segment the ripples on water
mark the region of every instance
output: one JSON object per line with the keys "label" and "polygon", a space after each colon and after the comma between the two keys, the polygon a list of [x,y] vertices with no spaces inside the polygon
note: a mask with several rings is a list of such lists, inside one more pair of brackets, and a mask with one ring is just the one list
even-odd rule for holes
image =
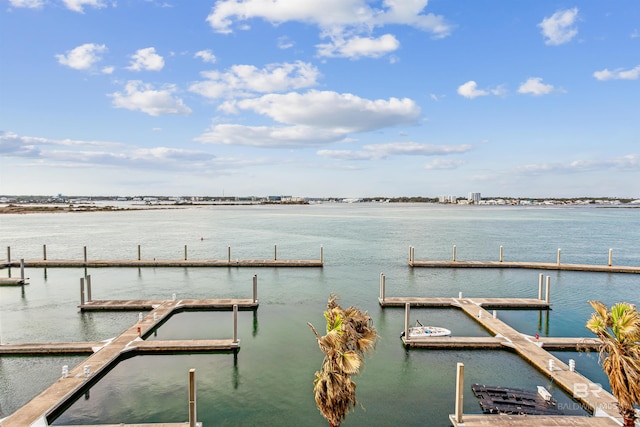
{"label": "ripples on water", "polygon": [[[257,259],[272,258],[276,244],[279,259],[317,259],[323,245],[325,264],[324,269],[183,268],[91,269],[94,299],[169,299],[174,292],[180,298],[251,297],[253,275],[257,273],[260,307],[256,313],[240,311],[238,320],[241,349],[236,358],[231,354],[172,355],[133,357],[121,362],[55,421],[59,424],[178,422],[187,419],[187,372],[196,367],[199,419],[206,425],[327,425],[314,405],[311,388],[314,372],[320,367],[322,356],[306,321],[323,328],[323,312],[329,292],[338,292],[344,305],[357,305],[370,313],[382,337],[375,353],[368,358],[357,381],[360,406],[348,416],[345,425],[422,425],[427,418],[434,425],[449,425],[447,416],[454,411],[455,363],[465,362],[465,381],[525,387],[547,386],[561,402],[571,402],[552,382],[514,354],[504,351],[406,351],[398,338],[404,323],[403,309],[381,309],[377,302],[380,272],[386,273],[388,296],[430,296],[537,297],[539,272],[534,270],[455,269],[408,269],[408,246],[414,246],[416,259],[450,259],[455,244],[458,260],[496,260],[503,245],[505,260],[556,262],[557,248],[562,248],[562,262],[606,264],[609,248],[613,248],[615,264],[640,265],[636,239],[640,232],[639,209],[571,209],[454,207],[417,205],[330,205],[217,207],[104,213],[5,215],[0,223],[0,247],[11,247],[12,258],[41,258],[46,243],[48,258],[82,258],[84,245],[91,259],[137,259],[137,246],[141,245],[142,258],[182,259],[186,244],[190,259],[227,259],[227,246],[231,246],[232,258]],[[0,288],[0,337],[3,343],[60,341],[103,340],[117,335],[137,320],[137,313],[80,313],[78,309],[80,269],[27,270],[31,284],[22,288]],[[498,316],[523,333],[556,336],[589,336],[583,325],[591,312],[587,299],[599,299],[608,304],[624,300],[640,304],[636,275],[546,271],[551,280],[552,312],[498,310]],[[0,358],[0,407],[6,414],[14,411],[58,378],[63,364],[81,364],[82,357],[4,358]],[[188,312],[175,315],[148,339],[229,338],[232,334],[232,315],[227,312]],[[411,318],[447,327],[456,335],[481,336],[488,334],[456,309],[412,309]],[[594,354],[557,352],[561,360],[576,359],[577,368],[595,382],[606,382]],[[468,386],[465,396],[465,412],[479,412],[479,407]]]}

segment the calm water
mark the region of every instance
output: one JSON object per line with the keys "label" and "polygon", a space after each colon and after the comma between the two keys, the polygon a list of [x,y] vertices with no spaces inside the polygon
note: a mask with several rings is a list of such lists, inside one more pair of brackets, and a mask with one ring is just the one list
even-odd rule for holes
{"label": "calm water", "polygon": [[[544,384],[571,413],[582,413],[556,385],[517,356],[505,351],[405,351],[399,338],[404,316],[402,309],[381,309],[377,302],[380,272],[386,273],[388,296],[466,296],[537,297],[539,270],[409,269],[407,263],[409,246],[414,246],[416,259],[449,259],[456,244],[458,259],[497,259],[502,244],[505,260],[555,262],[558,247],[562,249],[562,262],[606,264],[610,247],[617,265],[640,265],[640,209],[609,208],[457,207],[433,205],[357,204],[326,204],[303,206],[235,206],[101,213],[8,215],[0,216],[0,249],[10,246],[12,259],[42,258],[42,245],[46,243],[48,259],[71,258],[82,259],[85,245],[90,259],[137,259],[137,245],[141,245],[143,258],[182,259],[187,244],[189,259],[226,259],[229,245],[234,259],[271,259],[276,245],[279,259],[317,259],[323,246],[325,265],[322,269],[221,268],[205,269],[91,269],[94,299],[135,299],[186,298],[251,297],[253,274],[258,274],[259,311],[239,313],[240,353],[231,354],[166,355],[133,357],[122,361],[54,422],[60,424],[180,422],[188,419],[187,386],[189,368],[196,368],[199,419],[206,426],[271,425],[326,426],[313,401],[312,380],[323,359],[306,321],[324,328],[323,312],[329,293],[338,293],[344,306],[355,305],[370,312],[382,338],[356,381],[361,406],[347,416],[344,426],[385,425],[448,425],[448,414],[454,411],[455,363],[465,363],[465,413],[481,411],[469,387],[476,382],[529,388]],[[85,269],[27,269],[28,287],[0,287],[0,338],[2,343],[104,340],[115,336],[137,321],[137,313],[79,313],[79,281]],[[640,305],[640,285],[638,275],[546,271],[551,278],[553,311],[499,311],[498,316],[524,333],[554,336],[590,336],[584,325],[591,312],[587,299],[600,299],[608,305],[623,300]],[[62,365],[79,365],[84,357],[0,358],[0,409],[6,417],[60,377]],[[228,312],[184,312],[173,317],[148,339],[231,338],[233,316]],[[488,334],[458,310],[412,309],[412,319],[448,327],[455,335],[480,336]],[[593,353],[557,352],[561,360],[575,359],[578,371],[609,388]]]}

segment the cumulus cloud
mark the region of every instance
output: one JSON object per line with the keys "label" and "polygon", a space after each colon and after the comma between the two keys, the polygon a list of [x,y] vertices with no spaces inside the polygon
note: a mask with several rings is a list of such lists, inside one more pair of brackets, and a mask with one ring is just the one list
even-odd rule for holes
{"label": "cumulus cloud", "polygon": [[395,98],[372,100],[366,99],[350,94],[342,94],[334,92],[313,90],[303,94],[293,92],[285,94],[271,94],[260,97],[231,102],[233,108],[224,105],[220,108],[250,111],[270,118],[276,122],[285,125],[253,127],[230,124],[216,125],[196,139],[201,142],[244,145],[269,146],[293,146],[316,145],[344,140],[349,133],[367,132],[384,128],[415,123],[420,116],[420,110],[416,103],[409,99],[399,99]]}
{"label": "cumulus cloud", "polygon": [[518,93],[525,94],[530,94],[536,96],[544,95],[551,93],[554,89],[553,85],[547,84],[542,83],[542,78],[538,77],[532,77],[520,85],[518,89]]}
{"label": "cumulus cloud", "polygon": [[575,160],[568,163],[553,163],[533,164],[525,165],[515,168],[514,172],[529,175],[537,175],[550,172],[571,173],[614,169],[617,170],[629,170],[640,171],[640,155],[636,154],[630,154],[620,157],[606,159],[592,160]]}
{"label": "cumulus cloud", "polygon": [[356,151],[350,150],[319,150],[317,154],[324,157],[328,157],[343,160],[363,160],[384,159],[391,156],[401,155],[416,156],[437,156],[463,153],[472,149],[471,145],[460,145],[450,146],[442,145],[422,144],[414,142],[396,142],[398,143],[376,144],[368,144],[363,146],[361,150]]}
{"label": "cumulus cloud", "polygon": [[162,169],[170,168],[189,170],[200,165],[217,161],[216,156],[207,152],[164,147],[138,148],[129,148],[125,144],[103,141],[59,140],[39,137],[23,136],[10,132],[0,132],[0,151],[6,158],[15,157],[37,159],[61,166],[104,166],[157,168]]}
{"label": "cumulus cloud", "polygon": [[21,8],[25,8],[36,9],[40,8],[44,5],[44,1],[42,0],[10,0],[10,3],[12,7]]}
{"label": "cumulus cloud", "polygon": [[602,70],[594,72],[593,75],[596,79],[601,81],[608,80],[618,79],[623,80],[637,80],[640,76],[640,64],[632,69],[626,70],[620,68],[611,71],[607,69]]}
{"label": "cumulus cloud", "polygon": [[456,169],[466,163],[462,160],[444,159],[436,159],[429,163],[424,165],[424,169],[429,170],[447,170]]}
{"label": "cumulus cloud", "polygon": [[305,88],[315,86],[320,75],[316,67],[308,63],[298,61],[293,63],[286,63],[270,64],[261,69],[251,65],[235,65],[225,72],[215,71],[205,71],[200,74],[208,80],[193,83],[189,88],[190,91],[212,99],[234,96],[246,96],[257,93],[282,92],[287,90]]}
{"label": "cumulus cloud", "polygon": [[544,18],[542,22],[538,24],[545,39],[545,44],[550,45],[560,45],[568,42],[577,35],[578,31],[574,25],[578,16],[578,8],[571,8],[573,9],[559,10],[550,17]]}
{"label": "cumulus cloud", "polygon": [[398,49],[401,43],[391,34],[386,34],[378,38],[357,36],[346,40],[342,37],[336,37],[332,38],[332,42],[327,44],[318,44],[317,47],[319,56],[326,57],[341,57],[355,59],[362,57],[378,58]]}
{"label": "cumulus cloud", "polygon": [[101,54],[105,53],[107,49],[105,45],[100,45],[91,43],[87,43],[79,46],[66,52],[66,54],[56,54],[55,56],[60,64],[79,70],[86,70],[91,68],[96,63],[102,60]]}
{"label": "cumulus cloud", "polygon": [[203,62],[210,63],[214,63],[216,62],[216,58],[214,54],[213,54],[211,50],[207,49],[208,50],[202,50],[195,53],[194,57],[196,58],[200,58]]}
{"label": "cumulus cloud", "polygon": [[175,85],[169,85],[165,86],[161,89],[155,89],[150,85],[135,80],[127,82],[124,93],[120,92],[116,92],[110,95],[113,99],[112,103],[114,107],[127,109],[135,111],[141,111],[152,116],[156,116],[164,114],[187,115],[191,114],[191,109],[185,105],[181,99],[174,97],[176,90]]}
{"label": "cumulus cloud", "polygon": [[221,0],[216,3],[206,20],[217,33],[231,33],[234,22],[241,25],[252,19],[262,19],[275,25],[286,22],[295,21],[318,26],[321,31],[321,38],[330,37],[333,43],[319,45],[321,54],[328,56],[345,56],[352,52],[355,57],[371,56],[374,52],[379,56],[388,51],[397,49],[389,35],[378,38],[368,38],[373,29],[387,25],[406,25],[431,33],[434,38],[442,38],[451,34],[452,28],[443,17],[429,13],[423,13],[429,0],[396,1],[386,0],[377,8],[366,0],[307,0],[303,2],[294,0]]}
{"label": "cumulus cloud", "polygon": [[95,8],[102,8],[106,7],[104,1],[100,0],[63,0],[63,2],[67,8],[73,11],[80,13],[84,13],[84,7],[87,6]]}
{"label": "cumulus cloud", "polygon": [[164,66],[164,61],[163,57],[159,55],[155,52],[155,48],[149,47],[150,48],[139,49],[136,53],[131,56],[131,65],[127,69],[134,71],[140,71],[144,70],[153,71],[157,71],[161,70]]}
{"label": "cumulus cloud", "polygon": [[485,90],[481,90],[477,88],[477,83],[474,81],[469,81],[458,87],[457,92],[460,95],[467,98],[472,99],[476,98],[476,97],[489,95],[489,92]]}

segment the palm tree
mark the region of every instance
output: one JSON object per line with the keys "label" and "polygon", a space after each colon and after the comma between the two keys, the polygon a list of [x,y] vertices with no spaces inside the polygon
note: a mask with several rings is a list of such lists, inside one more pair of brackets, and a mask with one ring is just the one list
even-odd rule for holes
{"label": "palm tree", "polygon": [[307,323],[316,336],[319,347],[325,356],[320,371],[315,372],[314,387],[314,394],[317,407],[332,427],[338,427],[349,411],[354,408],[357,402],[355,395],[356,386],[350,377],[359,373],[365,354],[373,350],[379,337],[369,315],[354,307],[350,307],[345,310],[337,302],[339,296],[332,294],[328,297],[327,310],[323,313],[326,320],[326,335],[321,336],[312,324]]}
{"label": "palm tree", "polygon": [[599,350],[599,359],[610,382],[611,390],[618,402],[618,409],[624,420],[624,426],[634,427],[636,416],[634,406],[640,404],[640,314],[634,305],[624,302],[613,305],[610,309],[599,301],[588,301],[595,310],[586,324],[587,328],[598,336],[602,343]]}

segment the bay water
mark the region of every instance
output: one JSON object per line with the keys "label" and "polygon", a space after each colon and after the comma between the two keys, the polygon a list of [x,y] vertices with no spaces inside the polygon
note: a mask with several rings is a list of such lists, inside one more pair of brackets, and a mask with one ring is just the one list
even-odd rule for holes
{"label": "bay water", "polygon": [[[415,259],[451,259],[454,244],[458,260],[498,260],[501,245],[505,261],[555,262],[558,248],[565,263],[606,264],[610,247],[615,265],[640,265],[640,209],[619,207],[507,207],[372,203],[327,203],[307,205],[203,206],[109,212],[8,215],[0,216],[0,248],[10,247],[12,259],[42,259],[45,244],[48,259],[82,259],[84,246],[89,259],[137,259],[139,244],[143,259],[183,259],[186,244],[189,259],[226,259],[229,246],[232,259],[273,259],[276,245],[278,259],[319,259],[322,247],[324,268],[74,268],[26,269],[29,284],[23,287],[0,287],[0,343],[107,340],[137,322],[136,312],[79,312],[79,279],[90,273],[94,299],[170,299],[174,292],[178,298],[251,298],[253,275],[258,277],[259,310],[238,312],[240,351],[236,354],[146,355],[124,359],[52,423],[62,425],[180,422],[188,420],[188,370],[196,368],[198,420],[205,426],[322,426],[327,424],[315,407],[312,389],[314,374],[323,358],[307,321],[324,330],[323,313],[329,294],[337,293],[343,306],[355,305],[369,312],[381,338],[375,351],[366,358],[363,370],[355,379],[360,405],[345,418],[344,426],[387,425],[449,425],[448,415],[454,411],[456,362],[465,363],[465,413],[481,412],[469,386],[474,383],[530,388],[541,384],[551,391],[567,414],[585,414],[582,408],[548,378],[513,353],[490,350],[405,350],[399,337],[404,325],[404,309],[381,308],[378,303],[380,273],[386,274],[386,296],[450,297],[462,292],[465,297],[537,297],[539,273],[550,276],[552,310],[498,310],[498,317],[525,334],[547,336],[592,337],[584,326],[592,311],[587,301],[594,298],[610,305],[620,301],[640,304],[640,275],[509,269],[411,269],[407,264],[410,245],[415,247]],[[63,365],[78,366],[84,356],[0,357],[0,411],[7,417],[59,378]],[[177,313],[147,339],[223,339],[233,337],[232,313],[202,311]],[[484,336],[489,334],[457,309],[412,309],[410,319],[448,328],[456,336]],[[574,358],[578,372],[610,389],[594,352],[554,352],[564,362]]]}

